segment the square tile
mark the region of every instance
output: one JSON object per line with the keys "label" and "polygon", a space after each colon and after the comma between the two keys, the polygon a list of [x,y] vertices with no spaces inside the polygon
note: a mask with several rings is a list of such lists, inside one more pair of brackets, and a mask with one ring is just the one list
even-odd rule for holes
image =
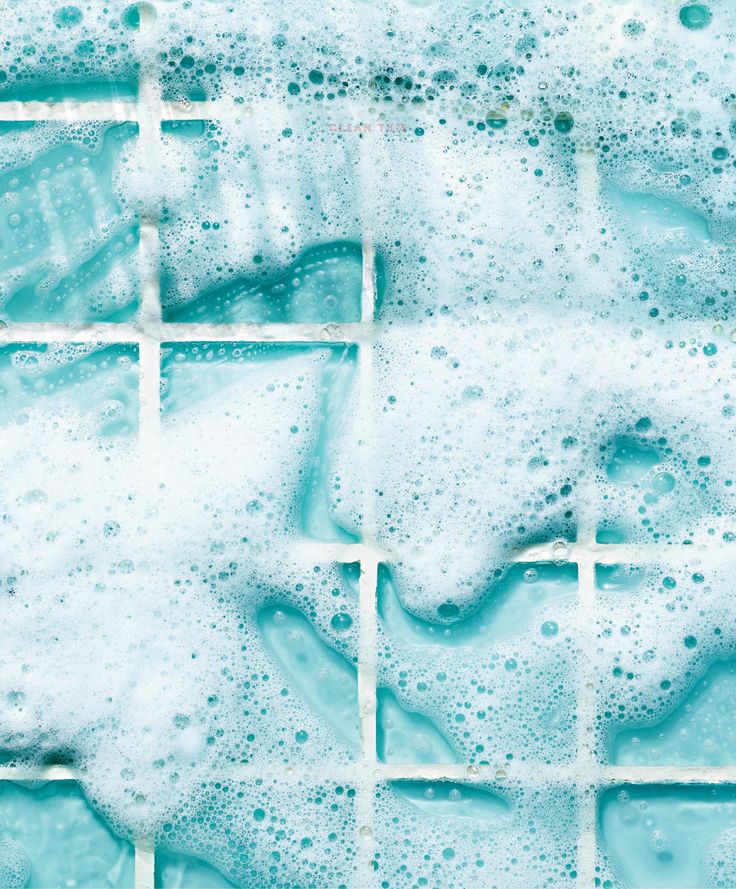
{"label": "square tile", "polygon": [[132,844],[117,836],[89,803],[76,783],[71,781],[53,781],[36,788],[9,781],[0,781],[0,819],[2,823],[2,835],[0,839],[0,876],[4,885],[9,887],[22,886],[31,889],[63,884],[100,889],[133,889],[135,882],[134,850]]}
{"label": "square tile", "polygon": [[432,615],[408,609],[402,602],[402,591],[387,564],[379,567],[377,602],[379,616],[377,718],[377,755],[382,763],[470,763],[512,768],[515,763],[557,764],[574,761],[577,754],[577,697],[579,646],[575,618],[577,599],[577,567],[570,564],[526,563],[500,571],[476,603],[459,606],[450,599],[438,603]]}
{"label": "square tile", "polygon": [[[187,808],[165,824],[158,840],[162,847],[156,863],[156,886],[164,888],[218,886],[245,885],[265,879],[279,886],[328,885],[341,889],[356,886],[357,832],[355,818],[355,788],[326,779],[322,782],[266,778],[252,780],[212,782],[201,786]],[[226,847],[213,839],[223,830],[233,839]]]}
{"label": "square tile", "polygon": [[330,132],[328,121],[305,121],[303,127],[290,128],[277,107],[264,117],[242,114],[234,119],[167,121],[162,122],[162,160],[167,186],[161,209],[161,291],[163,318],[167,321],[210,323],[343,323],[360,321],[362,310],[363,268],[362,228],[354,201],[346,202],[335,189],[335,183],[347,182],[359,164],[359,147],[354,140],[341,140]]}
{"label": "square tile", "polygon": [[733,601],[729,568],[694,555],[690,564],[666,567],[659,564],[597,566],[597,610],[598,642],[595,655],[600,760],[622,766],[690,767],[727,766],[734,763],[734,731],[730,716],[734,685],[734,667],[730,630]]}
{"label": "square tile", "polygon": [[131,183],[138,170],[137,123],[24,121],[0,123],[0,200],[5,208],[0,216],[0,271],[4,279],[0,292],[0,316],[7,322],[85,322],[129,320],[137,310],[140,292],[137,253],[139,238],[139,214]]}
{"label": "square tile", "polygon": [[732,785],[725,783],[714,786],[675,783],[669,784],[620,785],[606,789],[598,798],[599,862],[596,885],[611,889],[681,889],[708,886],[726,886],[733,883],[736,872],[734,857],[734,827],[736,823],[736,792]]}
{"label": "square tile", "polygon": [[398,780],[379,784],[376,794],[375,857],[376,876],[382,889],[416,886],[449,889],[475,884],[490,889],[576,885],[577,804],[574,789],[562,786],[529,787],[513,782],[502,785],[441,781],[418,781]]}

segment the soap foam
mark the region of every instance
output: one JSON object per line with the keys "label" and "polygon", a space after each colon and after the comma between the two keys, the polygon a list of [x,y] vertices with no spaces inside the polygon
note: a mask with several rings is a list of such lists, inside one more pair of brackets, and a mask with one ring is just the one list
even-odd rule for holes
{"label": "soap foam", "polygon": [[[343,426],[331,452],[334,520],[350,535],[374,536],[386,555],[400,606],[414,619],[447,627],[482,612],[514,549],[542,539],[575,537],[579,520],[626,541],[672,543],[733,540],[731,308],[733,208],[733,8],[726,2],[708,4],[713,18],[701,29],[683,24],[676,5],[572,2],[555,4],[340,3],[316,10],[307,4],[161,3],[146,7],[140,37],[156,48],[166,99],[221,98],[230,112],[189,139],[165,132],[159,152],[161,188],[155,189],[129,163],[114,180],[117,197],[162,218],[162,252],[176,279],[172,301],[183,308],[208,287],[281,276],[313,245],[371,238],[384,271],[379,336],[369,349],[376,392],[366,417],[354,396],[338,408]],[[210,783],[213,774],[239,762],[282,768],[291,760],[350,762],[352,752],[308,703],[282,691],[289,684],[256,630],[259,607],[298,611],[320,641],[354,667],[358,630],[354,591],[341,570],[290,554],[302,531],[299,505],[319,431],[323,355],[234,370],[213,347],[192,360],[215,366],[215,384],[172,386],[158,467],[127,438],[100,438],[105,414],[56,400],[26,406],[2,430],[4,647],[0,669],[3,745],[18,759],[73,762],[94,804],[124,836],[148,835],[211,859],[238,883],[350,882],[354,832],[348,788],[302,788],[303,796],[339,807],[326,841],[310,832],[310,815],[282,788],[274,813],[252,803],[253,786]],[[648,614],[623,600],[600,624],[601,701],[613,694],[623,722],[664,718],[673,700],[655,690],[666,678],[679,696],[733,643],[726,615],[711,607],[716,591],[727,606],[728,580],[706,577],[707,601],[689,588],[696,565],[671,594],[659,577],[647,582]],[[93,2],[45,15],[36,55],[23,53],[31,13],[11,14],[1,71],[22,65],[12,89],[52,90],[58,55],[71,57],[61,87],[137,81],[136,15]],[[557,687],[561,707],[549,716],[569,741],[559,755],[572,758],[575,645],[580,625],[572,602],[552,603],[556,611],[497,638],[483,668],[507,671],[498,710],[522,728],[503,752],[545,759],[531,705]],[[430,668],[407,649],[407,662],[379,669],[402,713],[430,719],[457,757],[489,755],[454,717],[474,709],[476,689],[459,670],[450,692],[419,689]],[[540,885],[570,872],[577,828],[541,790],[528,789],[544,839],[519,851],[517,828],[493,847],[499,885]],[[390,789],[378,805],[393,883],[406,881],[403,858],[439,846],[445,826]],[[57,139],[49,126],[3,136],[11,166],[82,141],[92,126],[76,125]],[[468,841],[441,862],[434,883],[466,885],[482,857]],[[85,62],[86,39],[105,47],[128,28],[118,53]],[[674,613],[681,635],[649,659],[650,637],[670,638]],[[268,856],[280,831],[289,837],[280,864]],[[404,646],[383,627],[381,655]],[[331,625],[336,613],[353,617],[347,631]],[[511,792],[514,819],[528,810]],[[607,724],[599,741],[604,752],[613,732]],[[530,696],[528,674],[543,681]]]}

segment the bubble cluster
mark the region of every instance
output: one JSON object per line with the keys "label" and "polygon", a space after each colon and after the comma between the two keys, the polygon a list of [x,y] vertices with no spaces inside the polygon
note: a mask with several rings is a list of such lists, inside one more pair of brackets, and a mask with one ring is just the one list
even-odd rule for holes
{"label": "bubble cluster", "polygon": [[136,256],[139,239],[139,216],[127,186],[139,169],[137,142],[138,124],[130,122],[115,124],[97,122],[73,124],[40,121],[27,123],[0,123],[0,270],[4,276],[0,288],[0,318],[4,321],[80,322],[85,321],[126,321],[137,311],[140,288]]}
{"label": "bubble cluster", "polygon": [[[159,228],[145,274],[161,283],[162,323],[317,323],[323,343],[174,342],[161,333],[161,447],[137,436],[138,378],[136,349],[22,344],[0,350],[0,439],[3,641],[0,657],[0,760],[41,765],[68,763],[80,771],[90,802],[124,838],[152,837],[172,855],[202,857],[236,885],[349,886],[368,851],[381,887],[559,886],[577,879],[575,787],[552,780],[553,768],[573,768],[580,754],[580,671],[591,667],[597,760],[615,765],[720,765],[733,762],[734,629],[728,571],[699,554],[703,543],[728,553],[736,536],[734,490],[734,186],[736,182],[735,9],[727,0],[660,2],[338,2],[318,8],[291,0],[29,3],[11,0],[0,51],[0,102],[83,100],[164,100],[163,121],[125,122],[0,122],[0,317],[3,322],[135,322],[141,290],[140,219]],[[600,796],[599,886],[733,884],[733,802],[728,789],[671,791],[645,787]],[[375,751],[379,765],[467,764],[484,782],[380,781],[372,828],[354,813],[356,788],[333,780],[325,766],[355,768],[368,718],[358,704],[358,567],[314,558],[313,542],[353,543],[366,539],[378,554]],[[570,546],[595,543],[660,547],[642,566],[598,565],[595,601],[584,616]],[[28,871],[20,850],[0,837],[1,881],[22,884]],[[294,762],[320,769],[325,781],[281,780]],[[342,347],[343,325],[376,320],[355,346]],[[701,830],[689,846],[681,822],[691,806],[702,815]],[[538,784],[505,780],[516,765],[538,775]],[[661,555],[669,546],[693,548],[687,564]],[[548,563],[523,550],[554,542]],[[241,765],[261,778],[227,780]]]}
{"label": "bubble cluster", "polygon": [[734,761],[735,753],[730,701],[734,693],[733,645],[736,639],[736,626],[732,617],[733,599],[728,572],[717,566],[702,570],[617,565],[598,567],[598,647],[595,653],[598,693],[598,719],[601,741],[600,756],[620,765],[725,765]]}
{"label": "bubble cluster", "polygon": [[[341,733],[342,720],[325,720],[313,700],[332,691],[319,665],[299,686],[290,670],[290,657],[301,658],[307,631],[319,652],[329,652],[354,672],[357,655],[357,565],[317,564],[294,547],[304,533],[301,501],[318,441],[322,375],[331,350],[323,348],[289,348],[253,355],[247,349],[188,346],[171,349],[160,452],[148,455],[129,427],[100,418],[100,406],[130,386],[135,397],[136,363],[133,351],[71,346],[13,349],[7,360],[2,438],[3,601],[5,642],[0,662],[0,756],[3,761],[37,765],[66,764],[81,773],[89,801],[124,838],[155,834],[176,815],[177,831],[170,845],[201,855],[245,885],[253,872],[268,873],[271,829],[255,838],[263,854],[247,866],[225,843],[225,824],[244,817],[243,793],[226,796],[219,785],[205,795],[202,783],[245,764],[266,772],[296,762],[350,762],[356,749]],[[335,848],[335,874],[349,858],[340,842],[327,846],[304,827],[304,835],[284,844],[281,886],[323,864],[329,848]],[[303,630],[273,645],[257,616],[265,610],[302,615]],[[212,851],[185,828],[217,800],[221,829]],[[232,475],[232,455],[238,454],[244,471]],[[346,789],[338,811],[348,810],[352,792]],[[348,813],[338,829],[350,833]]]}
{"label": "bubble cluster", "polygon": [[133,100],[137,95],[140,63],[137,33],[140,27],[139,7],[154,8],[148,3],[105,4],[95,0],[81,0],[74,4],[49,2],[31,7],[22,0],[8,0],[3,40],[0,46],[0,101],[61,101],[67,99],[100,99]]}
{"label": "bubble cluster", "polygon": [[381,885],[387,889],[416,886],[428,886],[445,889],[467,886],[470,881],[495,888],[575,884],[577,876],[577,813],[575,797],[570,789],[552,783],[536,789],[524,788],[514,781],[498,784],[461,784],[437,781],[395,781],[379,785],[376,794],[376,813],[374,867]]}

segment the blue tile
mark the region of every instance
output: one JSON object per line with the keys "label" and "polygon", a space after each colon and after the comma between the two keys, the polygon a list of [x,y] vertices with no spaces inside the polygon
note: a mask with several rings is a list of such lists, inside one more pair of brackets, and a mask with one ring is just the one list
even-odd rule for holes
{"label": "blue tile", "polygon": [[[355,789],[327,779],[317,782],[265,778],[251,781],[229,781],[206,783],[173,819],[165,823],[158,841],[165,849],[192,855],[210,865],[206,868],[185,859],[183,874],[181,858],[176,866],[177,856],[165,851],[159,859],[157,886],[167,887],[241,886],[275,886],[292,889],[303,886],[327,885],[340,889],[356,886],[357,834],[355,816]],[[218,834],[226,831],[232,842],[221,844]],[[202,877],[201,883],[188,882]]]}
{"label": "blue tile", "polygon": [[516,565],[498,574],[476,601],[459,605],[450,600],[438,601],[433,615],[411,611],[402,603],[402,590],[388,565],[380,565],[377,598],[379,620],[377,737],[379,760],[384,762],[421,763],[460,763],[533,762],[541,765],[574,761],[577,752],[576,721],[579,643],[574,614],[577,598],[577,566],[538,563]]}
{"label": "blue tile", "polygon": [[0,879],[3,886],[42,889],[54,885],[70,885],[92,889],[134,889],[134,850],[132,844],[115,835],[87,801],[77,785],[70,781],[53,781],[35,789],[3,780],[0,784]]}
{"label": "blue tile", "polygon": [[734,856],[734,828],[736,824],[736,792],[731,785],[714,786],[673,784],[622,785],[605,790],[599,798],[598,823],[600,846],[599,877],[595,883],[609,889],[696,889],[706,886],[729,886],[736,880],[736,860]]}
{"label": "blue tile", "polygon": [[443,781],[397,781],[378,784],[376,795],[374,865],[379,885],[385,889],[420,886],[444,889],[477,885],[492,889],[576,885],[577,807],[574,790],[563,786],[527,787],[512,781],[505,785],[472,784]]}
{"label": "blue tile", "polygon": [[132,149],[139,129],[137,123],[93,123],[77,124],[38,122],[0,125],[0,190],[7,208],[0,216],[0,271],[5,279],[0,314],[6,321],[63,322],[126,321],[136,313],[139,296],[137,258],[139,219],[127,180],[138,164]]}

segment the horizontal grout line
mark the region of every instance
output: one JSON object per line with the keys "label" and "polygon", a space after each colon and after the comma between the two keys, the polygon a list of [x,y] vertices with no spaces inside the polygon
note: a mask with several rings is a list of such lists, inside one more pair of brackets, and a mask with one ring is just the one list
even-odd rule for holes
{"label": "horizontal grout line", "polygon": [[[167,120],[242,120],[247,119],[273,121],[275,111],[287,114],[290,110],[279,98],[259,99],[243,104],[221,99],[190,100],[185,98],[177,100],[167,100],[146,90],[147,84],[142,84],[138,98],[129,100],[63,100],[56,102],[33,100],[0,101],[0,120],[21,121],[59,121],[63,122],[86,121],[146,121],[156,123]],[[379,126],[390,123],[390,109],[357,98],[343,102],[341,119],[346,123],[352,117],[353,121]],[[336,123],[324,110],[310,109],[306,118],[311,119],[321,115],[332,124]],[[420,109],[414,108],[407,113],[416,120],[426,115]],[[158,86],[155,76],[152,85],[155,91]]]}
{"label": "horizontal grout line", "polygon": [[576,562],[592,560],[604,564],[624,562],[647,564],[656,564],[672,562],[691,564],[697,564],[705,557],[710,559],[717,554],[724,560],[736,560],[736,548],[730,548],[717,541],[695,544],[678,543],[666,545],[656,543],[648,544],[615,544],[556,541],[533,545],[517,551],[512,555],[515,562],[540,561]]}
{"label": "horizontal grout line", "polygon": [[[298,766],[266,766],[254,764],[226,767],[212,776],[212,780],[246,781],[260,779],[272,779],[289,783],[331,780],[348,784],[362,782],[368,775],[373,782],[415,780],[505,784],[524,783],[585,783],[601,787],[618,783],[646,784],[697,783],[709,784],[736,783],[736,764],[720,766],[662,766],[608,765],[582,766],[576,763],[557,765],[526,763],[506,763],[502,765],[369,763],[358,762],[343,764],[318,763]],[[90,772],[63,766],[42,766],[0,764],[0,780],[36,782],[43,781],[86,780]]]}
{"label": "horizontal grout line", "polygon": [[358,322],[343,324],[324,323],[204,324],[191,324],[156,322],[149,322],[144,325],[104,323],[96,324],[10,323],[0,329],[0,343],[12,343],[40,341],[126,343],[138,342],[143,339],[161,342],[292,342],[319,343],[366,342],[373,338],[376,325],[372,322]]}
{"label": "horizontal grout line", "polygon": [[186,100],[170,101],[153,98],[147,101],[142,97],[137,100],[64,100],[57,102],[48,102],[35,100],[25,101],[20,100],[0,101],[0,120],[72,122],[76,120],[91,121],[131,121],[190,120],[214,118],[219,119],[254,116],[253,107],[215,100],[195,101]]}

